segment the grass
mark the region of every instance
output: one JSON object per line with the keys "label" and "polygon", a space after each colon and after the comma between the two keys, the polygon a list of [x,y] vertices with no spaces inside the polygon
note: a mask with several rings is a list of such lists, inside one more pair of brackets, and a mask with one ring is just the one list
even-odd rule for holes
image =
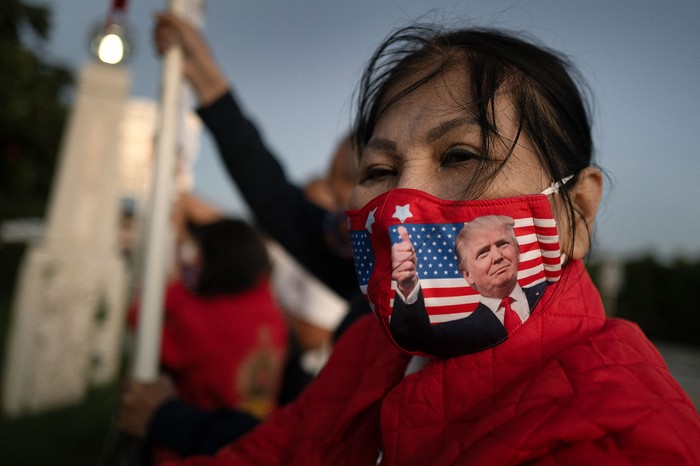
{"label": "grass", "polygon": [[57,409],[46,413],[10,420],[4,417],[0,422],[0,463],[15,466],[57,465],[84,466],[109,464],[107,459],[111,453],[111,445],[109,437],[110,427],[118,401],[118,391],[115,385],[91,390],[83,402],[78,405]]}
{"label": "grass", "polygon": [[[69,406],[39,414],[10,419],[5,416],[0,417],[0,464],[11,466],[40,466],[44,465],[61,466],[105,466],[113,464],[113,438],[109,436],[112,431],[111,426],[118,406],[119,394],[118,383],[91,389],[80,404]],[[4,294],[0,298],[0,361],[4,361],[11,310],[10,297]]]}

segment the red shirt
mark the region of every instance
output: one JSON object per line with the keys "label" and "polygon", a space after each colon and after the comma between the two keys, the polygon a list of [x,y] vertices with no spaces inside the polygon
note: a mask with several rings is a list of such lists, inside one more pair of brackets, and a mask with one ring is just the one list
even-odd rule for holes
{"label": "red shirt", "polygon": [[261,417],[266,416],[275,406],[280,384],[287,341],[287,327],[281,310],[272,294],[268,280],[262,280],[255,288],[238,294],[203,298],[194,294],[178,281],[168,287],[165,299],[165,311],[163,329],[161,362],[164,368],[174,379],[179,395],[183,400],[202,408],[213,408],[224,407],[243,409]]}

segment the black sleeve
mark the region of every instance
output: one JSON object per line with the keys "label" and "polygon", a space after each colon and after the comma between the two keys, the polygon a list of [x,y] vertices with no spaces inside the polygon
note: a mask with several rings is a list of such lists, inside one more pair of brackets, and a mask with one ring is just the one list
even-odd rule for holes
{"label": "black sleeve", "polygon": [[475,310],[469,316],[442,323],[432,324],[426,309],[422,289],[420,289],[416,303],[406,304],[396,295],[390,323],[390,331],[397,344],[408,351],[419,351],[439,357],[445,358],[477,352],[500,343],[508,337],[503,325],[489,308],[480,303]]}
{"label": "black sleeve", "polygon": [[157,410],[150,422],[147,441],[148,445],[165,447],[184,457],[200,454],[213,455],[221,447],[232,442],[236,439],[254,428],[260,421],[246,412],[226,409],[205,410],[195,407],[177,399],[168,401]]}
{"label": "black sleeve", "polygon": [[289,181],[276,157],[268,150],[255,126],[243,114],[231,93],[227,93],[210,105],[197,110],[216,142],[223,164],[263,230],[278,242],[293,256],[313,274],[346,299],[357,286],[351,259],[341,257],[328,247],[324,239],[324,221],[328,213],[306,199],[301,189]]}
{"label": "black sleeve", "polygon": [[437,341],[437,337],[431,324],[425,305],[422,289],[419,290],[417,300],[412,304],[406,304],[398,295],[398,290],[395,294],[394,303],[390,323],[390,331],[396,343],[403,348],[410,351],[421,351],[430,352],[436,345]]}

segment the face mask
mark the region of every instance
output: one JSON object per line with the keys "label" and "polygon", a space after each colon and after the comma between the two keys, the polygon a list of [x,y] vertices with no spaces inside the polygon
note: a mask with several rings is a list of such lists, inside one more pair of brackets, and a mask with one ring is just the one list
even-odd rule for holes
{"label": "face mask", "polygon": [[[375,198],[361,209],[347,212],[357,278],[361,288],[384,332],[401,349],[412,354],[444,358],[477,352],[501,343],[525,323],[548,284],[560,279],[562,262],[556,226],[547,195],[556,192],[569,178],[555,184],[540,194],[497,199],[460,201],[439,199],[424,192],[410,189],[393,189]],[[403,279],[411,274],[411,269],[415,270],[413,281]]]}

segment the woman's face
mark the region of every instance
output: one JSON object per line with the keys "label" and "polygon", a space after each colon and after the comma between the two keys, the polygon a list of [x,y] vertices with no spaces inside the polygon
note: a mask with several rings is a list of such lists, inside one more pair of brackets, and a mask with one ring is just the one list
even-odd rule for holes
{"label": "woman's face", "polygon": [[376,196],[395,188],[409,188],[421,190],[443,199],[457,200],[476,197],[486,199],[538,193],[551,183],[526,135],[521,134],[508,161],[485,188],[476,195],[468,193],[467,188],[482,163],[486,164],[486,173],[493,173],[506,157],[516,136],[518,125],[514,118],[514,112],[506,95],[496,98],[496,121],[502,141],[492,145],[492,155],[484,156],[480,127],[472,116],[460,104],[467,101],[469,83],[463,71],[454,70],[432,80],[392,105],[378,120],[371,138],[361,155],[359,183],[351,193],[350,209],[360,208]]}
{"label": "woman's face", "polygon": [[[392,105],[378,120],[372,135],[360,157],[359,182],[352,191],[349,202],[349,209],[359,209],[376,196],[394,188],[409,188],[423,191],[443,199],[454,200],[498,198],[540,193],[554,181],[544,169],[528,136],[521,132],[507,162],[503,165],[516,137],[518,125],[513,107],[505,92],[495,100],[496,123],[501,138],[491,146],[491,154],[484,154],[480,127],[473,116],[465,109],[463,103],[468,102],[469,82],[463,71],[453,70],[434,79]],[[569,244],[570,231],[559,196],[550,197],[562,244]],[[488,184],[476,192],[470,192],[468,188],[481,167],[481,174],[496,173]]]}

